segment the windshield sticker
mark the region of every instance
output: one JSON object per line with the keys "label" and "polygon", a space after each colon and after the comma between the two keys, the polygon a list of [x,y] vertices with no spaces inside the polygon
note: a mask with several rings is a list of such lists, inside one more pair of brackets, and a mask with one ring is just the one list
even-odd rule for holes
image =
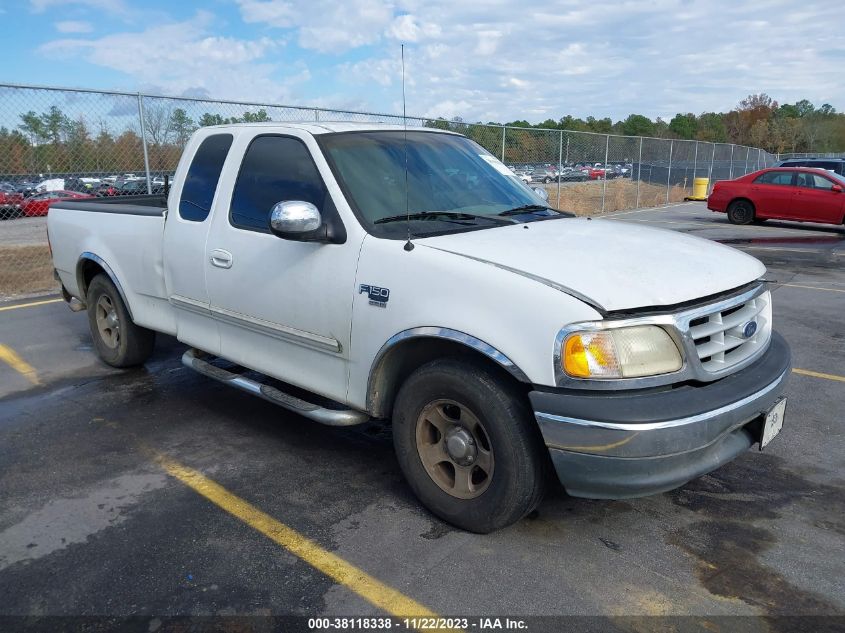
{"label": "windshield sticker", "polygon": [[516,175],[505,165],[497,159],[491,155],[487,154],[479,154],[480,159],[481,158],[493,167],[500,173],[507,176],[516,177]]}

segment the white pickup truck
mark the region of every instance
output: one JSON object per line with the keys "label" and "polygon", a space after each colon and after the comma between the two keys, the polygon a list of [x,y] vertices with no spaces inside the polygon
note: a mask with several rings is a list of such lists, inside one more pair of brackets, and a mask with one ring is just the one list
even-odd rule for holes
{"label": "white pickup truck", "polygon": [[785,404],[782,393],[790,368],[790,349],[772,327],[771,297],[760,261],[725,246],[672,232],[557,212],[487,151],[461,135],[432,129],[340,123],[207,126],[195,133],[185,149],[168,196],[54,204],[47,222],[55,268],[70,306],[87,311],[95,346],[103,361],[119,368],[144,363],[153,348],[155,332],[168,333],[189,346],[182,359],[186,366],[324,424],[341,426],[390,419],[398,462],[415,494],[435,514],[464,529],[485,533],[518,520],[538,505],[552,468],[570,495],[595,498],[635,497],[673,489],[732,460],[754,444],[765,445],[781,428]]}

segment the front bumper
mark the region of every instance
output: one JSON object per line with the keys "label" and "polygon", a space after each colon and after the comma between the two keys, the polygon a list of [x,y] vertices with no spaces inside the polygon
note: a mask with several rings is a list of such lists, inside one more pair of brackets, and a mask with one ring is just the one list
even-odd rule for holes
{"label": "front bumper", "polygon": [[703,386],[686,385],[671,389],[634,392],[590,392],[566,390],[532,391],[529,396],[558,477],[570,495],[590,498],[623,498],[643,496],[673,489],[730,461],[758,442],[761,415],[774,404],[782,393],[791,368],[790,350],[782,337],[773,331],[770,347],[757,361],[738,372]]}

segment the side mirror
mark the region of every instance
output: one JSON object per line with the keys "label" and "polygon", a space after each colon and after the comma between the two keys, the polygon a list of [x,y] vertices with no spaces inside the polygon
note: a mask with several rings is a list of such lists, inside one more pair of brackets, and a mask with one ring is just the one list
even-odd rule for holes
{"label": "side mirror", "polygon": [[831,186],[831,191],[835,193],[842,193],[843,191],[843,187],[839,185],[835,184]]}
{"label": "side mirror", "polygon": [[542,199],[546,202],[548,202],[549,198],[549,194],[548,193],[544,188],[536,187],[534,188],[533,189],[534,193],[536,194]]}
{"label": "side mirror", "polygon": [[317,235],[323,224],[322,217],[316,206],[311,203],[303,201],[283,201],[274,205],[270,213],[270,231],[281,238],[302,241],[311,241],[325,236]]}

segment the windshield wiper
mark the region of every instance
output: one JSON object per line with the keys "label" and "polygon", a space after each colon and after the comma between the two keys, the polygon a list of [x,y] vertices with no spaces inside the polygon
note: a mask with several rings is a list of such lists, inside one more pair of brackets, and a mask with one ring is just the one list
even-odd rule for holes
{"label": "windshield wiper", "polygon": [[547,206],[538,204],[525,204],[499,213],[498,216],[510,216],[539,211],[554,211],[559,214],[560,212]]}
{"label": "windshield wiper", "polygon": [[463,220],[484,219],[499,224],[507,224],[518,223],[514,220],[509,220],[501,217],[481,214],[473,214],[462,212],[438,211],[426,211],[386,217],[374,221],[374,224],[379,224],[409,220],[420,219],[429,219],[446,218],[449,220]]}

